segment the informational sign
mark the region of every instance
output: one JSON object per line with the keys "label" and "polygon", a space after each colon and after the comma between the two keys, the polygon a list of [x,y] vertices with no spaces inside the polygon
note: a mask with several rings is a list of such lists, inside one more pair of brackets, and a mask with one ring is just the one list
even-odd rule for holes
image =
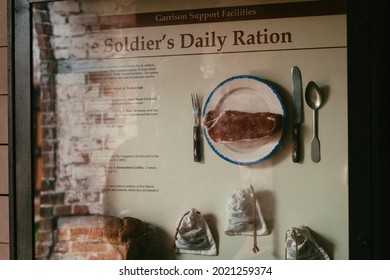
{"label": "informational sign", "polygon": [[[218,247],[216,256],[201,256],[197,254],[178,254],[176,258],[267,259],[283,259],[285,255],[285,238],[287,230],[303,225],[311,229],[318,242],[333,259],[348,259],[347,117],[346,16],[342,6],[324,1],[295,3],[265,4],[248,1],[240,2],[240,6],[232,6],[229,1],[216,8],[207,2],[175,5],[154,1],[152,6],[142,3],[124,5],[124,1],[94,1],[80,2],[62,1],[47,4],[45,8],[50,17],[50,58],[56,68],[51,72],[43,67],[42,35],[37,32],[35,46],[39,55],[34,62],[41,71],[36,80],[41,92],[41,108],[49,99],[56,109],[49,112],[41,110],[43,131],[50,126],[56,133],[42,137],[50,137],[56,148],[51,155],[43,149],[43,159],[56,168],[52,177],[43,172],[42,182],[52,181],[53,191],[65,194],[60,206],[86,210],[84,214],[112,215],[118,217],[134,217],[145,222],[164,236],[162,242],[173,243],[180,218],[191,209],[197,209],[205,218]],[[262,151],[263,142],[253,139],[231,143],[216,143],[209,137],[204,123],[205,113],[212,109],[224,114],[228,109],[250,114],[265,110],[283,115],[282,126],[276,139],[268,138],[277,143],[270,151]],[[228,197],[237,190],[251,186],[268,233],[257,237],[259,252],[252,252],[253,236],[228,236],[224,233],[228,220]],[[291,68],[298,65],[302,76],[302,160],[298,164],[291,161],[293,106]],[[321,148],[321,162],[315,163],[310,160],[310,144],[313,132],[312,109],[305,103],[305,89],[310,80],[316,82],[322,91],[323,101],[316,114]],[[194,117],[191,94],[198,94],[200,106],[200,162],[194,162]],[[45,95],[45,77],[54,78],[51,96]],[[249,78],[251,82],[232,83],[228,82],[244,77]],[[251,164],[240,164],[247,158],[251,158]]]}

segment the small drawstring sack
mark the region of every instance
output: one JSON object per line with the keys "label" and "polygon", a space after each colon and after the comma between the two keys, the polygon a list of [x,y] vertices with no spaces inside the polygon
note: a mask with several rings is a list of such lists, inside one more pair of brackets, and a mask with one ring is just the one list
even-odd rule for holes
{"label": "small drawstring sack", "polygon": [[311,233],[308,227],[304,226],[299,227],[293,227],[286,232],[285,247],[285,260],[328,260],[330,259],[328,255],[322,247],[316,242]]}
{"label": "small drawstring sack", "polygon": [[240,188],[228,196],[227,203],[227,222],[225,230],[225,234],[233,236],[234,235],[240,235],[253,236],[253,252],[257,254],[260,250],[257,244],[257,236],[261,236],[268,235],[268,230],[261,211],[260,206],[255,196],[253,186],[247,186],[249,187]]}
{"label": "small drawstring sack", "polygon": [[177,223],[176,233],[175,238],[175,247],[177,253],[187,254],[206,255],[213,256],[217,255],[217,251],[216,244],[212,235],[209,227],[206,221],[199,211],[193,208],[187,212],[181,217]]}

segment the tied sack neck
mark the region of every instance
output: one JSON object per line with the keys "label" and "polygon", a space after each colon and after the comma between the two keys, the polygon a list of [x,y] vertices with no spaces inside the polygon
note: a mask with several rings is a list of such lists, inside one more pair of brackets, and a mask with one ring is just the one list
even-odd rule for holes
{"label": "tied sack neck", "polygon": [[228,197],[227,202],[227,214],[228,218],[225,230],[226,235],[245,235],[253,237],[253,245],[252,249],[253,253],[258,253],[260,250],[258,244],[258,236],[268,235],[268,231],[258,202],[255,196],[254,190],[252,186],[241,188],[239,188]]}

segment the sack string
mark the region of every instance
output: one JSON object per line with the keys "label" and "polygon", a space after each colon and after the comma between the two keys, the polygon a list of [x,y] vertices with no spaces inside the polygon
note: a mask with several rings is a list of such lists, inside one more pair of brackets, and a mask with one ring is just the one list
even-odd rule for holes
{"label": "sack string", "polygon": [[256,203],[257,203],[254,191],[253,186],[250,186],[253,194],[253,243],[254,241],[252,252],[253,250],[253,253],[257,254],[260,250],[257,244],[257,225],[256,208]]}
{"label": "sack string", "polygon": [[175,236],[173,244],[173,250],[177,249],[176,248],[176,244],[177,236],[179,232],[179,229],[186,215],[187,215],[191,212],[189,210],[188,212],[184,213],[180,220],[176,229]]}

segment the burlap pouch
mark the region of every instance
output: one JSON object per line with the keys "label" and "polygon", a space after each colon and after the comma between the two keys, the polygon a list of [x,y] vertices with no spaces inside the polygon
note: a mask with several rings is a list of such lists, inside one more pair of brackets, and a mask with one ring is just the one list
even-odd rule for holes
{"label": "burlap pouch", "polygon": [[216,244],[212,235],[209,227],[206,221],[199,211],[193,208],[186,213],[178,220],[177,225],[175,239],[175,248],[177,253],[187,254],[208,255],[213,256],[217,255],[217,251]]}
{"label": "burlap pouch", "polygon": [[308,227],[305,226],[293,227],[286,232],[285,247],[285,260],[328,260],[330,259],[328,255],[325,251],[316,241],[313,237]]}
{"label": "burlap pouch", "polygon": [[261,211],[260,205],[255,196],[253,186],[247,186],[249,187],[239,188],[228,196],[227,203],[227,221],[225,231],[226,235],[240,235],[253,236],[254,240],[253,252],[256,253],[260,251],[257,245],[257,236],[269,235],[268,230]]}

